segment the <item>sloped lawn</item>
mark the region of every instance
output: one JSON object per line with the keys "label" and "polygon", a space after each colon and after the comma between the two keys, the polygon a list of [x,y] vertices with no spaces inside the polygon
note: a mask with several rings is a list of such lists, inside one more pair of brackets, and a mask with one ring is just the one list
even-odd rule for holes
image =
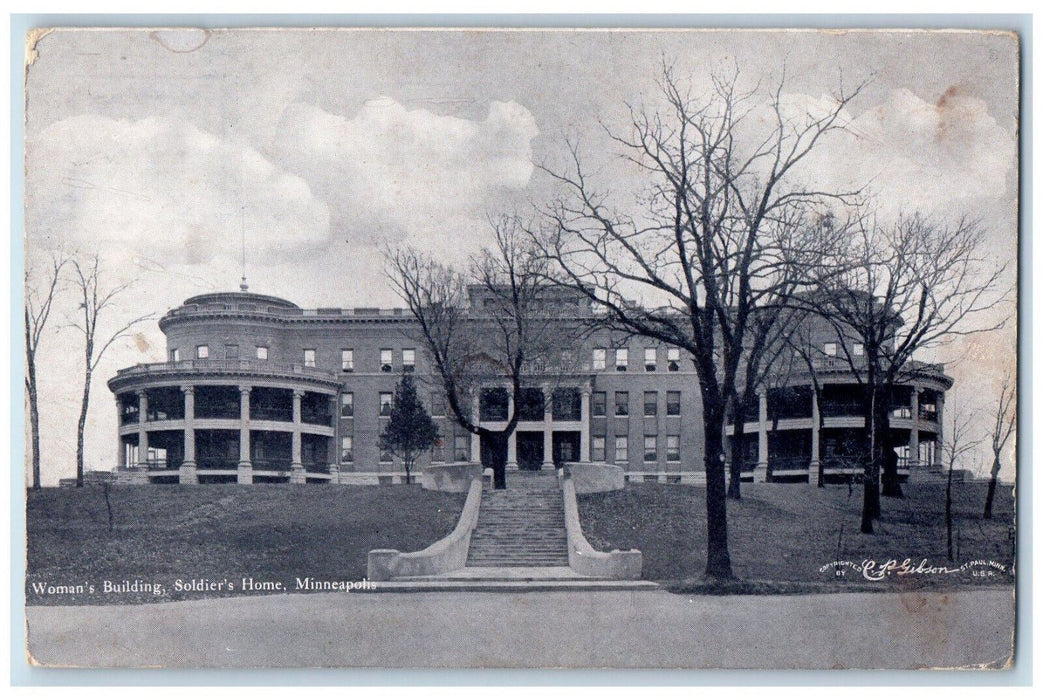
{"label": "sloped lawn", "polygon": [[[102,487],[47,489],[27,492],[27,604],[57,604],[149,602],[228,594],[224,591],[197,592],[172,590],[175,579],[230,580],[239,589],[242,577],[281,582],[292,592],[297,577],[358,581],[365,577],[367,553],[370,549],[389,548],[405,551],[420,550],[453,530],[466,496],[425,491],[416,485],[358,487],[266,485],[180,486],[123,487],[110,489],[115,528],[110,532]],[[165,589],[162,595],[129,592],[104,595],[100,590],[102,580],[160,582]],[[95,594],[73,595],[37,594],[33,583],[61,586],[95,585]]]}
{"label": "sloped lawn", "polygon": [[[906,499],[882,499],[883,516],[877,523],[873,536],[859,533],[862,492],[860,487],[828,486],[822,489],[804,484],[744,484],[742,501],[728,501],[728,528],[730,551],[735,576],[746,581],[824,585],[829,590],[960,585],[1010,583],[1013,549],[1008,530],[1013,523],[1014,503],[1011,486],[999,487],[991,521],[981,519],[986,483],[970,482],[954,486],[954,537],[960,550],[951,563],[947,558],[944,513],[944,484],[905,484]],[[704,575],[706,546],[705,489],[693,486],[635,482],[621,491],[579,496],[579,507],[585,535],[594,547],[602,550],[638,548],[643,552],[643,576],[649,580],[698,582]],[[886,575],[881,582],[869,581],[859,572],[842,565],[843,577],[829,563],[846,560],[860,565],[866,559],[901,562],[908,557],[916,565],[926,558],[930,566],[957,566],[980,559],[997,562],[1007,571],[993,570],[995,575],[973,576],[970,568],[958,574]],[[815,586],[777,587],[779,591],[807,590]],[[734,592],[758,592],[757,586],[745,585]]]}

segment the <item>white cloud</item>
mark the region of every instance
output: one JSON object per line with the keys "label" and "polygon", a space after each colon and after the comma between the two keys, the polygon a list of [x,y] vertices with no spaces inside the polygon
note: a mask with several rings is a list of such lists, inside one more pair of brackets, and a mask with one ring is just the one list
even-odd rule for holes
{"label": "white cloud", "polygon": [[328,113],[315,106],[301,103],[291,104],[285,109],[273,150],[279,162],[308,181],[330,204],[333,230],[350,242],[409,239],[425,246],[445,245],[460,236],[474,236],[476,227],[483,227],[486,213],[495,213],[526,186],[533,171],[530,141],[538,132],[533,114],[515,102],[492,102],[487,117],[479,121],[439,115],[424,109],[408,110],[390,98],[383,97],[366,102],[352,118]]}
{"label": "white cloud", "polygon": [[240,231],[244,229],[251,248],[261,256],[285,254],[323,245],[329,234],[329,216],[326,204],[315,198],[305,180],[280,170],[253,148],[220,139],[187,123],[171,123],[154,117],[132,122],[93,115],[82,115],[61,120],[36,134],[27,145],[31,171],[27,181],[28,233],[44,245],[64,242],[88,251],[99,250],[112,260],[122,253],[161,261],[165,264],[209,265],[221,259],[238,258]]}
{"label": "white cloud", "polygon": [[[814,173],[816,181],[835,186],[855,188],[868,184],[885,212],[916,209],[943,214],[951,208],[971,207],[983,198],[999,198],[1008,195],[1017,164],[1015,135],[1001,127],[983,100],[954,87],[933,104],[907,89],[893,90],[885,101],[854,116],[845,114],[846,133],[831,135],[827,148],[817,151],[804,166],[804,173]],[[805,105],[822,105],[822,99],[805,98]]]}

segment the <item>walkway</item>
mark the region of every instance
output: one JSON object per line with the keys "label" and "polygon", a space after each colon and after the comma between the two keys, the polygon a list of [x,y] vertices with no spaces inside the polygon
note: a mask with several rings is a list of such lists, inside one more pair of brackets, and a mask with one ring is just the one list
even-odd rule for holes
{"label": "walkway", "polygon": [[264,667],[399,667],[772,668],[898,668],[953,667],[1000,662],[1009,655],[1014,618],[1013,600],[1010,589],[988,589],[955,593],[857,594],[707,597],[673,595],[663,591],[620,592],[321,594],[260,596],[145,605],[28,608],[31,653],[39,663],[71,666]]}

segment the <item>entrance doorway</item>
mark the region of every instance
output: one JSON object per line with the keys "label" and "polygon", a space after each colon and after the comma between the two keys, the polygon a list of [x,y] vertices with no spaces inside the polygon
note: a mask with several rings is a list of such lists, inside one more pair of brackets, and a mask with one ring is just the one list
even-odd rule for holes
{"label": "entrance doorway", "polygon": [[580,453],[581,433],[578,431],[555,431],[552,436],[553,454],[553,460],[556,468],[560,468],[564,462],[574,462],[579,460]]}
{"label": "entrance doorway", "polygon": [[519,469],[524,470],[539,470],[544,460],[543,439],[543,433],[536,431],[518,431],[516,435],[517,445],[517,457]]}

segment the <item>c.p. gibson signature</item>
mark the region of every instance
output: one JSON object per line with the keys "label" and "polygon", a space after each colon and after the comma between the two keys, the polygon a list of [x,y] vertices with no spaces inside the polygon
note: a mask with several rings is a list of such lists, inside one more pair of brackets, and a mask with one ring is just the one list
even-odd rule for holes
{"label": "c.p. gibson signature", "polygon": [[926,575],[948,575],[969,572],[972,576],[985,578],[1007,573],[1007,568],[1004,564],[991,560],[978,559],[969,561],[957,566],[931,564],[927,558],[922,558],[916,564],[912,558],[901,560],[891,558],[883,561],[864,559],[861,563],[845,560],[834,561],[820,567],[819,572],[824,573],[832,569],[837,578],[845,577],[847,569],[860,573],[864,579],[871,581],[881,581],[891,576]]}

